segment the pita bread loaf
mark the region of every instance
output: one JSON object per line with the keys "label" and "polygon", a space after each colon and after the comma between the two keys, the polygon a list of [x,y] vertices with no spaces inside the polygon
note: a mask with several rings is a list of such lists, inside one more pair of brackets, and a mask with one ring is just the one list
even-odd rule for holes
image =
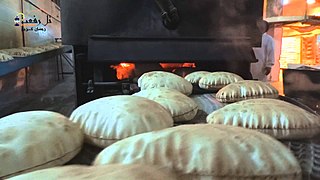
{"label": "pita bread loaf", "polygon": [[63,47],[62,43],[51,43],[53,44],[49,44],[49,46],[55,47],[57,49]]}
{"label": "pita bread loaf", "polygon": [[185,95],[173,89],[161,88],[153,88],[151,89],[143,90],[133,95],[147,98],[156,102],[160,104],[168,110],[171,114],[175,122],[192,120],[196,115],[198,110],[198,106],[192,99]]}
{"label": "pita bread loaf", "polygon": [[56,166],[63,165],[74,157],[81,149],[83,142],[83,134],[78,126],[78,125],[72,123],[64,116],[57,113],[46,111],[31,111],[27,112],[16,113],[0,119],[0,179],[17,175],[23,173]]}
{"label": "pita bread loaf", "polygon": [[21,49],[27,52],[29,52],[34,55],[34,54],[38,54],[44,52],[45,52],[45,50],[38,47],[22,47]]}
{"label": "pita bread loaf", "polygon": [[185,77],[186,80],[193,84],[198,84],[201,78],[205,75],[211,73],[207,71],[195,71],[197,72],[193,72],[189,74],[186,76]]}
{"label": "pita bread loaf", "polygon": [[203,89],[212,90],[218,90],[227,85],[231,83],[237,82],[243,80],[243,78],[236,74],[228,72],[214,72],[204,75],[199,81],[199,87]]}
{"label": "pita bread loaf", "polygon": [[249,80],[242,80],[244,81],[239,81],[228,85],[219,90],[216,95],[216,99],[220,101],[221,102],[229,102],[227,103],[235,102],[247,99],[260,98],[278,98],[279,95],[278,90],[268,83],[259,81]]}
{"label": "pita bread loaf", "polygon": [[281,143],[269,136],[258,132],[242,128],[229,126],[219,125],[200,124],[196,125],[183,125],[159,131],[152,132],[139,135],[125,139],[114,144],[105,149],[99,154],[94,162],[94,165],[103,165],[117,163],[129,164],[142,163],[154,165],[161,167],[167,167],[173,170],[182,179],[204,179],[208,180],[233,179],[253,179],[257,180],[274,179],[292,180],[297,179],[301,179],[301,169],[298,162],[292,153]]}
{"label": "pita bread loaf", "polygon": [[38,48],[43,49],[46,51],[49,51],[60,48],[61,47],[63,46],[60,44],[45,44],[47,45],[38,46]]}
{"label": "pita bread loaf", "polygon": [[13,57],[7,54],[3,53],[0,52],[0,62],[4,62],[9,61],[15,59]]}
{"label": "pita bread loaf", "polygon": [[41,170],[25,174],[11,178],[10,180],[38,180],[42,179],[49,180],[68,180],[72,179],[83,180],[129,180],[175,180],[176,178],[175,174],[171,172],[167,169],[154,166],[138,164],[129,165],[117,164],[110,164],[112,165],[98,166],[87,166],[75,165],[59,167]]}
{"label": "pita bread loaf", "polygon": [[33,55],[31,52],[24,51],[23,49],[17,48],[14,48],[10,49],[5,49],[1,50],[2,52],[11,56],[16,57],[23,57]]}
{"label": "pita bread loaf", "polygon": [[211,124],[220,124],[244,127],[244,128],[255,129],[269,134],[270,135],[279,139],[284,138],[302,138],[311,137],[320,134],[320,117],[294,105],[281,100],[271,99],[251,99],[227,105],[224,107],[214,112],[207,116],[207,122]]}
{"label": "pita bread loaf", "polygon": [[163,107],[159,104],[151,100],[141,97],[125,95],[120,95],[116,96],[112,96],[98,99],[87,103],[79,107],[72,112],[70,119],[75,123],[79,123],[85,134],[85,141],[91,144],[104,148],[117,141],[137,134],[163,129],[173,126],[173,120],[170,113]]}
{"label": "pita bread loaf", "polygon": [[138,85],[141,89],[142,90],[150,89],[152,88],[165,87],[170,89],[174,89],[186,95],[190,95],[192,92],[193,87],[192,84],[183,78],[179,76],[172,73],[161,71],[151,71],[153,72],[144,73],[138,80]]}
{"label": "pita bread loaf", "polygon": [[49,46],[40,46],[37,48],[40,48],[46,51],[50,51],[56,49],[55,47]]}

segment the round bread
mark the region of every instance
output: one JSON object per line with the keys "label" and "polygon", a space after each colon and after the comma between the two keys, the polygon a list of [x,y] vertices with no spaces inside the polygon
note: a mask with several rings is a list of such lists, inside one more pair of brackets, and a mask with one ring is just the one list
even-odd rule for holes
{"label": "round bread", "polygon": [[170,113],[161,105],[153,101],[146,98],[126,95],[119,95],[117,96],[113,96],[97,99],[87,103],[79,107],[72,112],[70,119],[74,122],[79,123],[81,128],[85,133],[85,141],[91,144],[104,148],[117,141],[134,135],[151,131],[167,128],[173,126],[173,120]]}
{"label": "round bread", "polygon": [[60,43],[53,43],[48,45],[51,46],[57,49],[61,48],[63,45]]}
{"label": "round bread", "polygon": [[57,113],[45,111],[31,111],[27,112],[16,113],[0,119],[0,179],[5,178],[23,173],[46,168],[62,165],[72,159],[81,149],[83,142],[83,134],[78,125],[74,124],[64,116]]}
{"label": "round bread", "polygon": [[11,60],[13,60],[13,57],[7,54],[3,53],[0,51],[0,62],[5,62]]}
{"label": "round bread", "polygon": [[142,90],[150,89],[152,88],[165,87],[170,89],[174,89],[186,95],[190,95],[192,92],[193,87],[192,84],[183,78],[179,76],[169,72],[159,71],[151,71],[153,72],[144,73],[138,80],[138,85],[141,89]]}
{"label": "round bread", "polygon": [[160,167],[167,167],[171,169],[182,179],[204,179],[208,180],[233,179],[253,179],[257,180],[274,179],[292,180],[301,179],[301,169],[294,155],[281,143],[269,136],[258,132],[242,128],[229,126],[219,125],[200,124],[196,125],[183,125],[163,130],[139,135],[125,139],[114,144],[103,150],[94,161],[94,165],[101,165],[117,163],[130,164],[138,163],[156,165]]}
{"label": "round bread", "polygon": [[185,95],[173,89],[163,88],[153,88],[151,89],[143,90],[139,92],[134,94],[134,96],[138,96],[147,98],[156,102],[160,104],[168,110],[171,114],[175,122],[186,121],[192,120],[196,115],[198,110],[198,106],[197,105],[192,99]]}
{"label": "round bread", "polygon": [[245,128],[254,129],[268,134],[278,139],[289,138],[289,139],[304,138],[312,137],[320,134],[320,117],[294,105],[281,100],[273,99],[253,99],[249,100],[246,100],[231,104],[227,105],[222,108],[215,111],[207,116],[207,122],[211,124],[220,124],[244,127]]}
{"label": "round bread", "polygon": [[204,75],[199,81],[199,87],[203,89],[212,90],[218,90],[227,85],[231,83],[237,82],[243,80],[243,78],[236,74],[228,72],[214,72]]}
{"label": "round bread", "polygon": [[10,49],[5,49],[1,50],[2,52],[11,56],[15,57],[15,56],[19,57],[23,57],[33,55],[31,52],[24,51],[23,49],[17,48],[14,48]]}
{"label": "round bread", "polygon": [[41,48],[37,47],[22,47],[21,49],[32,54],[38,54],[44,52],[45,52],[45,50]]}
{"label": "round bread", "polygon": [[184,77],[186,80],[193,84],[198,84],[200,79],[205,75],[211,73],[207,71],[195,71],[197,72],[193,72]]}
{"label": "round bread", "polygon": [[260,81],[248,80],[242,80],[244,81],[239,81],[228,85],[219,90],[216,95],[216,99],[220,101],[221,102],[226,102],[228,103],[235,102],[247,99],[260,98],[278,98],[279,95],[278,90],[268,83]]}
{"label": "round bread", "polygon": [[63,47],[63,45],[59,43],[49,43],[51,44],[42,45],[35,48],[43,49],[45,51],[49,51]]}
{"label": "round bread", "polygon": [[21,175],[11,178],[11,180],[39,180],[43,179],[48,180],[68,180],[72,179],[83,180],[129,180],[175,180],[176,178],[175,174],[171,172],[167,169],[148,165],[136,164],[131,165],[115,164],[100,166],[87,166],[75,165],[59,167],[41,170]]}

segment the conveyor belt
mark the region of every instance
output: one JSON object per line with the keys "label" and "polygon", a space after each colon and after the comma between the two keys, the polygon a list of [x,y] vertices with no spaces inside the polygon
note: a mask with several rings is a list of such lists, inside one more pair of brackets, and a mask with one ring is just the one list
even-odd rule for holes
{"label": "conveyor belt", "polygon": [[[291,150],[298,160],[302,169],[303,175],[303,180],[313,180],[320,179],[320,137],[314,137],[307,139],[283,140],[279,140]],[[206,123],[206,118],[207,114],[205,111],[209,112],[217,110],[225,105],[220,103],[214,98],[214,94],[204,94],[200,95],[194,95],[190,97],[197,102],[200,108],[196,116],[193,120],[184,122],[177,123],[174,125],[193,124]],[[78,156],[68,164],[85,164],[90,165],[96,156],[102,149],[94,146],[85,144],[84,148]],[[288,97],[280,96],[279,100],[280,99],[294,104],[313,113],[315,113],[311,109],[304,105]]]}

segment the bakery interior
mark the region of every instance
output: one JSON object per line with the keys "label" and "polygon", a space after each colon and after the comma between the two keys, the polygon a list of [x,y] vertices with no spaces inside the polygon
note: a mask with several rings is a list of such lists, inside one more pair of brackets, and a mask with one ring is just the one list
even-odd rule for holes
{"label": "bakery interior", "polygon": [[[320,0],[105,0],[0,0],[0,179],[222,179],[320,179]],[[262,34],[256,26],[256,20],[261,18],[269,23],[268,34],[273,38],[275,62],[266,82],[253,79],[250,70],[251,64],[258,61],[252,48],[261,47]]]}

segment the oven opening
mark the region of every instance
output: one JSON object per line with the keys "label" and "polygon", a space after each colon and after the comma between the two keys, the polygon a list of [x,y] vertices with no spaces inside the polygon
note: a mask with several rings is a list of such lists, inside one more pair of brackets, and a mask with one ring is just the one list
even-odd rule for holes
{"label": "oven opening", "polygon": [[147,63],[149,64],[144,63],[140,64],[141,63],[131,63],[121,62],[123,63],[115,64],[111,65],[110,68],[114,69],[116,72],[117,81],[118,80],[132,79],[136,79],[138,78],[144,73],[152,71],[164,71],[171,72],[183,77],[192,72],[195,71],[196,66],[195,63],[185,62],[187,63]]}
{"label": "oven opening", "polygon": [[81,84],[81,93],[86,95],[78,104],[82,104],[91,100],[112,95],[121,95],[125,94],[130,95],[140,91],[138,84],[138,79],[145,73],[153,71],[162,71],[171,72],[182,77],[184,77],[189,74],[196,71],[207,71],[211,72],[220,71],[226,71],[235,73],[243,76],[244,77],[250,77],[246,73],[250,72],[249,64],[241,61],[237,62],[231,61],[198,61],[196,60],[192,61],[187,60],[185,61],[174,62],[156,61],[152,62],[148,61],[134,61],[102,62],[98,62],[87,65],[82,73],[86,77]]}

